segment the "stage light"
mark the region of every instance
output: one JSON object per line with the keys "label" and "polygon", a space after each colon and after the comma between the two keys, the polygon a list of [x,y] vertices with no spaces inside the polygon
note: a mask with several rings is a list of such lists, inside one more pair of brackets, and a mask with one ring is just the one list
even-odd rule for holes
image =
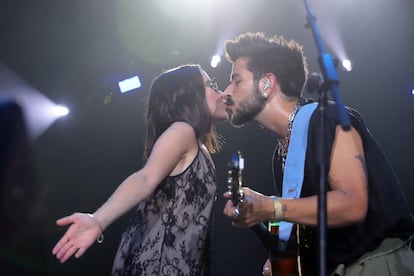
{"label": "stage light", "polygon": [[121,93],[125,93],[141,87],[141,82],[138,76],[135,76],[130,78],[117,82]]}
{"label": "stage light", "polygon": [[67,107],[59,105],[56,105],[55,107],[54,105],[53,112],[56,116],[57,117],[62,117],[67,115],[68,113],[69,115],[69,109]]}
{"label": "stage light", "polygon": [[350,60],[346,59],[342,61],[342,65],[345,70],[349,72],[350,71],[352,71],[352,64]]}
{"label": "stage light", "polygon": [[32,87],[27,83],[18,75],[6,66],[0,63],[0,100],[10,100],[14,101],[22,108],[25,122],[27,125],[29,138],[33,141],[43,133],[60,117],[68,114],[69,110],[66,108],[58,105],[44,95],[39,91]]}
{"label": "stage light", "polygon": [[220,55],[214,55],[211,59],[211,60],[210,64],[212,68],[216,68],[219,63],[220,63],[221,59]]}

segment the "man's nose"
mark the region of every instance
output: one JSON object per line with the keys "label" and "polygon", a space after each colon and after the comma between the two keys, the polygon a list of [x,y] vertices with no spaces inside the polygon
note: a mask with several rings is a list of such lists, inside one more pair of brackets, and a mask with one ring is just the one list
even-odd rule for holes
{"label": "man's nose", "polygon": [[228,94],[231,98],[231,95],[230,90],[228,85],[224,91],[223,90],[223,95],[225,95],[225,97],[229,97],[227,96]]}

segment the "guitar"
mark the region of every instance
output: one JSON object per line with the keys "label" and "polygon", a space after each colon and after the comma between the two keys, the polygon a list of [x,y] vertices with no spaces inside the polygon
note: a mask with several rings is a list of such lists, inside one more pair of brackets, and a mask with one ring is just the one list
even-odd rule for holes
{"label": "guitar", "polygon": [[[279,250],[279,238],[278,233],[280,224],[269,222],[267,224],[263,223],[252,226],[251,229],[264,247],[268,251],[272,269],[272,275],[280,275],[284,276],[299,275],[315,275],[309,264],[305,266],[300,257],[299,247],[296,241],[296,237],[291,237],[287,244],[287,249],[282,251]],[[228,185],[228,190],[231,194],[231,199],[234,205],[239,205],[244,203],[244,194],[242,188],[242,175],[245,163],[240,151],[233,155],[229,167],[227,183]],[[295,234],[297,227],[294,227],[292,231]]]}

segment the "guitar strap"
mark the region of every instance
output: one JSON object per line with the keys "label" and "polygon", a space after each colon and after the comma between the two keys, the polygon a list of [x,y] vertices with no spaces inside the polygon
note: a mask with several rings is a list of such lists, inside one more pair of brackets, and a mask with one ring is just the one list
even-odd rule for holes
{"label": "guitar strap", "polygon": [[[289,145],[284,169],[282,189],[282,198],[296,198],[300,197],[304,175],[304,167],[306,154],[309,122],[312,114],[317,107],[318,103],[310,103],[301,107],[297,113],[293,122]],[[291,234],[293,223],[281,221],[279,227],[279,250],[285,250],[287,246],[287,242]]]}

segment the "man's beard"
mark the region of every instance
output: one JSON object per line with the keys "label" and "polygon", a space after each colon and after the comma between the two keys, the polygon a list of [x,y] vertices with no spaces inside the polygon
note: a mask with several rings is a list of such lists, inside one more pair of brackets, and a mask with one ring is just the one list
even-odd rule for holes
{"label": "man's beard", "polygon": [[258,85],[255,85],[253,92],[249,97],[242,102],[239,103],[235,110],[232,114],[230,122],[233,126],[240,127],[245,123],[254,119],[258,115],[265,105],[266,99],[259,91]]}

